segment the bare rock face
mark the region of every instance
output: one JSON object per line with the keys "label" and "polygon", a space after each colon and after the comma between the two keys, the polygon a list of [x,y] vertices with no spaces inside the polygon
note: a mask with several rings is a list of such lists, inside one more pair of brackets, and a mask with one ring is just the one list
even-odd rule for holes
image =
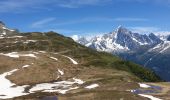
{"label": "bare rock face", "polygon": [[6,26],[1,20],[0,23],[0,36],[8,36],[15,35],[19,34],[18,30],[11,29]]}

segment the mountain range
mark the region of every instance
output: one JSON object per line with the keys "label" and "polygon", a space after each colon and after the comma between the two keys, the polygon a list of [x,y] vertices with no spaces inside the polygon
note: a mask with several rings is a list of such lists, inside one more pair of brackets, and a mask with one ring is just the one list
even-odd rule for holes
{"label": "mountain range", "polygon": [[145,34],[135,33],[122,26],[119,26],[116,30],[107,34],[104,34],[99,36],[95,36],[90,39],[86,39],[85,37],[81,37],[75,41],[90,48],[94,49],[98,51],[102,51],[110,53],[114,55],[116,55],[122,58],[122,59],[132,61],[150,69],[155,71],[161,78],[165,80],[170,81],[170,66],[170,61],[169,63],[170,57],[170,36],[164,36],[164,38],[161,37],[154,34],[155,33]]}
{"label": "mountain range", "polygon": [[[124,60],[120,58],[109,53],[103,52],[99,52],[75,42],[74,40],[69,37],[67,37],[55,32],[28,32],[24,33],[8,28],[5,24],[1,22],[0,31],[0,88],[0,99],[3,100],[81,100],[147,100],[153,98],[157,100],[165,99],[165,100],[169,98],[169,83],[164,82],[163,80],[152,71],[147,68],[141,66],[132,62]],[[163,41],[151,34],[148,40],[136,39],[138,40],[148,42],[143,44],[135,42],[128,38],[132,36],[133,33],[120,34],[127,35],[127,39],[123,42],[128,41],[130,42],[128,44],[121,42],[126,46],[117,45],[122,41],[116,40],[113,46],[121,46],[113,50],[117,53],[119,48],[122,52],[127,51],[133,48],[133,50],[137,50],[138,48],[131,45],[132,44],[137,44],[153,46],[158,44]],[[121,27],[118,31],[123,32],[128,31]],[[106,39],[110,36],[116,36],[111,34],[105,36]],[[158,42],[157,44],[150,41]],[[97,37],[96,41],[100,40]],[[121,49],[126,47],[126,50]],[[144,34],[142,37],[146,37]]]}

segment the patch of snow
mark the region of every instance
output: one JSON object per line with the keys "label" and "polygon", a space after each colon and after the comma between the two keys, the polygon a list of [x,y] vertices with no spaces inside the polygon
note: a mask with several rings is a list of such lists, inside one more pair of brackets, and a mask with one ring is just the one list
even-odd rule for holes
{"label": "patch of snow", "polygon": [[63,55],[65,57],[69,59],[71,59],[69,60],[73,62],[72,63],[77,65],[79,63],[77,62],[73,59],[70,57]]}
{"label": "patch of snow", "polygon": [[64,72],[59,69],[58,68],[58,72],[62,75],[64,75]]}
{"label": "patch of snow", "polygon": [[83,84],[85,82],[80,79],[73,78],[74,81],[79,84]]}
{"label": "patch of snow", "polygon": [[24,36],[12,36],[10,37],[6,37],[9,38],[22,38]]}
{"label": "patch of snow", "polygon": [[159,52],[162,53],[169,48],[170,48],[170,42],[168,41],[167,43],[166,41],[164,45],[167,44],[167,46],[163,48],[164,49]]}
{"label": "patch of snow", "polygon": [[6,76],[11,75],[19,69],[15,69],[9,72],[6,72],[0,75],[0,99],[7,99],[16,97],[26,95],[29,93],[24,93],[25,87],[27,87],[27,85],[22,86],[18,86],[12,87],[15,85],[17,85],[13,83],[7,79],[6,80]]}
{"label": "patch of snow", "polygon": [[60,54],[56,52],[56,53],[53,54]]}
{"label": "patch of snow", "polygon": [[20,41],[14,41],[16,42],[12,42],[14,43],[18,43]]}
{"label": "patch of snow", "polygon": [[100,86],[97,84],[94,84],[84,87],[88,89],[92,89],[98,87]]}
{"label": "patch of snow", "polygon": [[10,29],[6,27],[2,27],[3,29],[11,31],[16,31],[11,29]]}
{"label": "patch of snow", "polygon": [[46,53],[46,51],[38,51],[41,53]]}
{"label": "patch of snow", "polygon": [[12,53],[8,53],[6,54],[0,53],[0,55],[2,55],[14,58],[19,58],[19,54],[18,56],[17,52],[10,52]]}
{"label": "patch of snow", "polygon": [[147,45],[149,43],[143,43],[139,41],[133,37],[132,36],[132,40],[133,40],[141,45]]}
{"label": "patch of snow", "polygon": [[18,52],[10,52],[12,53],[8,53],[6,54],[0,53],[0,55],[2,55],[14,58],[19,58],[20,56],[24,56],[29,57],[38,58],[33,54],[18,54]]}
{"label": "patch of snow", "polygon": [[35,54],[39,54],[39,52],[32,52]]}
{"label": "patch of snow", "polygon": [[37,42],[37,40],[27,40],[23,43],[27,43],[25,44],[32,42]]}
{"label": "patch of snow", "polygon": [[138,83],[141,88],[150,88],[152,86],[146,85],[148,84]]}
{"label": "patch of snow", "polygon": [[150,95],[141,94],[137,94],[139,95],[150,99],[151,100],[163,100],[158,98],[157,98]]}
{"label": "patch of snow", "polygon": [[6,35],[6,32],[4,31],[0,34]]}
{"label": "patch of snow", "polygon": [[18,38],[22,38],[24,36],[14,36],[12,37]]}
{"label": "patch of snow", "polygon": [[133,93],[137,92],[135,91],[137,90],[126,90],[132,92]]}
{"label": "patch of snow", "polygon": [[71,90],[78,89],[80,87],[74,87],[72,88],[71,86],[71,88],[63,90],[62,89],[54,90],[45,90],[42,92],[57,92],[63,94],[67,94],[65,93]]}
{"label": "patch of snow", "polygon": [[30,66],[31,65],[25,65],[21,68],[26,68]]}
{"label": "patch of snow", "polygon": [[58,59],[54,57],[49,57],[52,59],[57,61]]}
{"label": "patch of snow", "polygon": [[4,39],[4,37],[2,36],[0,36],[0,39]]}
{"label": "patch of snow", "polygon": [[68,91],[70,90],[77,89],[79,88],[77,87],[72,87],[73,85],[77,83],[78,84],[83,84],[84,82],[83,81],[79,79],[73,78],[73,81],[69,80],[71,81],[62,81],[50,83],[44,83],[38,84],[29,90],[30,93],[35,93],[36,91],[49,92],[56,92],[64,94]]}
{"label": "patch of snow", "polygon": [[38,57],[33,54],[22,54],[19,56],[24,56],[36,58]]}

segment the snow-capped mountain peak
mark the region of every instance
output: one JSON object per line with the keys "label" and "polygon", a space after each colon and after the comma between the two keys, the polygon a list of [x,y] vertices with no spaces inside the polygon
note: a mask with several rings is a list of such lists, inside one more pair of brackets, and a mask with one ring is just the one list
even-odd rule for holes
{"label": "snow-capped mountain peak", "polygon": [[130,34],[131,32],[129,30],[122,26],[118,26],[117,31],[117,33],[122,34]]}
{"label": "snow-capped mountain peak", "polygon": [[107,34],[106,34],[100,36],[96,36],[94,37],[90,40],[88,40],[85,38],[84,37],[77,40],[77,42],[91,48],[95,49],[99,51],[114,52],[130,51],[131,50],[133,51],[138,49],[142,46],[147,45],[152,46],[161,43],[161,41],[157,36],[152,33],[148,35],[138,34],[140,33],[134,33],[129,30],[126,28],[122,26],[119,26],[116,30]]}

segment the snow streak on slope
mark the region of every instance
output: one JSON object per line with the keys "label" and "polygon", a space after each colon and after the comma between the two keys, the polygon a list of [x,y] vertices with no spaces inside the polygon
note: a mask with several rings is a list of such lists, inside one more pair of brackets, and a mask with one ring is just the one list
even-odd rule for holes
{"label": "snow streak on slope", "polygon": [[54,57],[49,57],[52,59],[58,61],[58,59]]}
{"label": "snow streak on slope", "polygon": [[33,54],[20,54],[17,52],[13,52],[9,53],[5,53],[7,54],[1,53],[0,54],[1,55],[2,55],[14,58],[19,58],[21,56],[25,57],[29,57],[38,58]]}
{"label": "snow streak on slope", "polygon": [[73,59],[70,57],[63,55],[65,57],[69,59],[70,59],[70,60],[72,63],[77,65],[79,63],[77,62]]}
{"label": "snow streak on slope", "polygon": [[150,64],[151,62],[155,57],[159,57],[159,54],[162,54],[166,52],[166,50],[167,52],[169,48],[170,50],[170,41],[165,41],[157,45],[153,48],[149,49],[148,52],[154,52],[155,53],[152,57],[148,58],[150,59],[146,61],[144,65],[145,66],[147,66],[149,62]]}
{"label": "snow streak on slope", "polygon": [[137,94],[139,95],[150,99],[151,100],[163,100],[158,98],[157,98],[150,95],[141,94]]}
{"label": "snow streak on slope", "polygon": [[64,75],[64,72],[59,69],[58,68],[58,73],[59,71],[60,75]]}
{"label": "snow streak on slope", "polygon": [[164,42],[157,45],[153,48],[152,47],[149,51],[148,49],[148,52],[157,52],[162,53],[166,51],[166,50],[170,48],[170,41],[164,41]]}
{"label": "snow streak on slope", "polygon": [[25,65],[21,68],[26,68],[30,66],[31,65]]}
{"label": "snow streak on slope", "polygon": [[98,87],[100,86],[97,84],[91,84],[91,85],[84,87],[88,89],[92,89]]}

